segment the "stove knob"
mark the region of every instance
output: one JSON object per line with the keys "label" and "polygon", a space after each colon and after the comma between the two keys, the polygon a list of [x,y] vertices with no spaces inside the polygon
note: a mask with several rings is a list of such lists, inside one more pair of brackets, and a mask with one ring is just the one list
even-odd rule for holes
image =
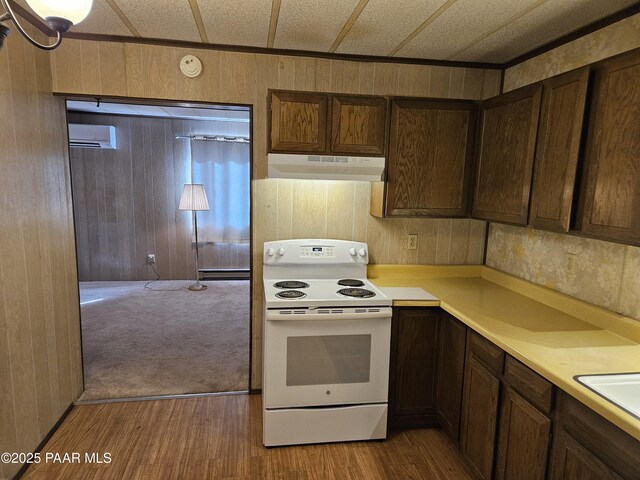
{"label": "stove knob", "polygon": [[275,250],[273,248],[269,248],[266,252],[266,254],[268,257],[272,257],[275,253]]}
{"label": "stove knob", "polygon": [[285,253],[285,249],[282,247],[281,247],[277,250],[277,254],[280,256],[283,256]]}
{"label": "stove knob", "polygon": [[365,257],[367,256],[367,252],[364,248],[360,248],[358,252],[361,257]]}
{"label": "stove knob", "polygon": [[350,256],[355,257],[357,254],[356,249],[354,248],[350,248],[349,251]]}

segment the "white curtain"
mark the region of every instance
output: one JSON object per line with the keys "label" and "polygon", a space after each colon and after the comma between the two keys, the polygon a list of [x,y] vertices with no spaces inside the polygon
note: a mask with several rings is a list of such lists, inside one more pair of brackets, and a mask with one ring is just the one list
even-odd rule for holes
{"label": "white curtain", "polygon": [[198,231],[199,241],[205,243],[250,243],[250,213],[249,209],[250,195],[250,144],[197,140],[191,140],[192,169],[192,182],[204,184],[211,210],[198,212]]}

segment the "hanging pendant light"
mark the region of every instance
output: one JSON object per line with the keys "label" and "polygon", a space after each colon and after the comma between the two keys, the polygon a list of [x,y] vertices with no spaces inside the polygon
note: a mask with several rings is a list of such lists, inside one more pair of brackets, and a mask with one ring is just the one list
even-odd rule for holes
{"label": "hanging pendant light", "polygon": [[47,50],[51,50],[57,47],[62,41],[62,34],[69,30],[72,25],[76,25],[85,19],[88,15],[92,7],[93,0],[26,0],[28,4],[37,15],[44,19],[51,29],[56,32],[56,41],[50,45],[44,45],[31,38],[20,24],[10,5],[9,0],[0,0],[0,4],[4,7],[6,13],[0,16],[0,48],[9,31],[7,26],[2,24],[2,22],[12,20],[19,32],[31,43],[36,47]]}

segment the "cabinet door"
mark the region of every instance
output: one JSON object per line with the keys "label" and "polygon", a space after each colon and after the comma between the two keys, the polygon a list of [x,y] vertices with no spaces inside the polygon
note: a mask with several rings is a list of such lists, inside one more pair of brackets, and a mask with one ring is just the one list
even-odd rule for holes
{"label": "cabinet door", "polygon": [[543,89],[539,131],[538,130],[531,204],[531,225],[537,228],[566,233],[569,229],[582,131],[589,74],[588,67],[565,74],[557,76],[543,82]]}
{"label": "cabinet door", "polygon": [[622,480],[619,476],[564,430],[559,429],[553,442],[552,455],[552,459],[549,478],[551,480]]}
{"label": "cabinet door", "polygon": [[355,155],[385,155],[386,133],[387,99],[380,97],[334,95],[332,100],[331,149],[332,153]]}
{"label": "cabinet door", "polygon": [[533,166],[542,84],[534,84],[493,98],[483,102],[478,166],[473,209],[473,217],[486,220],[521,225],[527,224]]}
{"label": "cabinet door", "polygon": [[459,432],[462,397],[462,391],[464,372],[465,349],[467,330],[466,326],[447,313],[443,312],[438,335],[437,364],[436,407],[438,420],[444,431],[457,443],[459,439]]}
{"label": "cabinet door", "polygon": [[640,52],[636,52],[603,63],[601,67],[596,69],[585,160],[584,202],[579,227],[582,232],[597,237],[636,245],[640,245],[640,61]]}
{"label": "cabinet door", "polygon": [[326,153],[327,147],[328,95],[303,92],[294,92],[272,91],[270,95],[271,106],[270,143],[270,151],[279,152],[299,152]]}
{"label": "cabinet door", "polygon": [[[604,470],[610,470],[620,477],[626,480],[638,480],[640,469],[640,442],[633,437],[566,393],[561,391],[558,396],[555,420],[556,426],[554,430],[555,436],[552,456],[553,472],[552,478],[563,478],[556,472],[589,470],[588,466],[602,465]],[[574,447],[571,451],[571,460],[566,460],[563,452],[569,448],[562,439],[557,440],[562,434],[558,435],[559,430],[573,437],[566,442],[574,441],[570,445],[577,444],[582,448]],[[581,465],[583,463],[575,449],[579,451],[587,450],[584,456],[594,460],[579,468],[573,464]],[[595,478],[613,478],[609,475]],[[583,477],[574,478],[592,478],[588,476]],[[600,470],[599,466],[596,471]]]}
{"label": "cabinet door", "polygon": [[522,480],[545,480],[547,460],[552,421],[511,388],[507,387],[502,392],[498,450],[496,465],[496,479],[501,480],[517,479]]}
{"label": "cabinet door", "polygon": [[393,99],[391,106],[391,120],[386,199],[386,215],[406,215],[460,217],[467,216],[476,122],[476,104],[470,101],[443,101],[408,99]]}
{"label": "cabinet door", "polygon": [[466,360],[460,438],[462,452],[481,479],[492,479],[496,436],[500,382],[498,378],[482,365],[475,355],[469,353]]}
{"label": "cabinet door", "polygon": [[390,427],[413,427],[436,425],[435,408],[435,376],[437,332],[440,314],[438,309],[395,309],[392,327],[392,341],[389,408],[390,412],[389,423]]}

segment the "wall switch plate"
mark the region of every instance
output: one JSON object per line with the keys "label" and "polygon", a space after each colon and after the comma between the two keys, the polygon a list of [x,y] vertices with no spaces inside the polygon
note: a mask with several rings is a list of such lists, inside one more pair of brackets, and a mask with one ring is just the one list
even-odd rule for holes
{"label": "wall switch plate", "polygon": [[408,234],[407,239],[407,249],[412,250],[413,250],[417,249],[418,235],[416,234]]}
{"label": "wall switch plate", "polygon": [[156,262],[156,258],[155,254],[148,254],[147,257],[147,263],[150,264],[155,264]]}

